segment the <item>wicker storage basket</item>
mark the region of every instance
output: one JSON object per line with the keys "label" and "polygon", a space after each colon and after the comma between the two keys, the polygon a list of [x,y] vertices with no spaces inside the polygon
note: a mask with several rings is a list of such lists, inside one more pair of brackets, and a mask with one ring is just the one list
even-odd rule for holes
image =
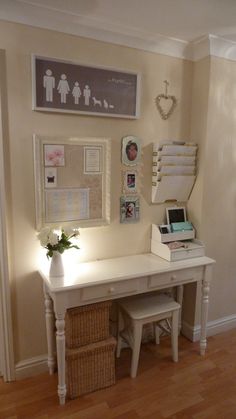
{"label": "wicker storage basket", "polygon": [[66,347],[72,349],[85,345],[106,339],[109,337],[109,312],[111,305],[111,301],[107,301],[103,302],[74,308],[67,310],[66,317],[65,335],[66,341]]}
{"label": "wicker storage basket", "polygon": [[115,384],[115,353],[116,342],[115,338],[111,337],[103,341],[95,343],[76,349],[66,349],[66,372],[67,396],[72,399],[84,394],[92,392],[96,390],[110,386]]}

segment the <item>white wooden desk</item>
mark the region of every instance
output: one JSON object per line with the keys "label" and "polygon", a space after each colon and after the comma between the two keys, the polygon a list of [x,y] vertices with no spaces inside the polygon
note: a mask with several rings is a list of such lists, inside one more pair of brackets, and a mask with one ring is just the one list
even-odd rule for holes
{"label": "white wooden desk", "polygon": [[202,282],[201,328],[200,353],[204,355],[206,348],[206,326],[208,310],[210,281],[213,260],[207,257],[202,257],[173,262],[169,262],[153,254],[136,255],[104,260],[79,264],[75,271],[66,273],[64,277],[49,277],[47,273],[39,271],[44,283],[44,289],[46,313],[46,322],[48,349],[48,364],[50,375],[54,372],[55,365],[54,348],[54,312],[56,320],[56,341],[58,376],[58,393],[60,404],[64,404],[66,395],[65,372],[65,314],[67,309],[78,306],[143,293],[194,282]]}

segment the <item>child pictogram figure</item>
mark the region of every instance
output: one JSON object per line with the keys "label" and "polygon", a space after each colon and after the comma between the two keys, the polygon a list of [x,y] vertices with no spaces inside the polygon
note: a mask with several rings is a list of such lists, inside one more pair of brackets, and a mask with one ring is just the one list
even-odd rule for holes
{"label": "child pictogram figure", "polygon": [[55,87],[55,79],[52,75],[52,71],[49,69],[47,69],[43,78],[43,86],[46,90],[46,101],[49,102],[53,102],[53,90]]}
{"label": "child pictogram figure", "polygon": [[61,96],[61,103],[66,103],[66,97],[70,90],[69,85],[67,80],[67,76],[64,74],[62,74],[61,77],[61,79],[58,84],[57,89]]}
{"label": "child pictogram figure", "polygon": [[79,104],[79,97],[80,99],[82,92],[81,94],[81,90],[79,86],[79,83],[76,81],[72,91],[72,94],[74,98],[74,102],[75,104]]}

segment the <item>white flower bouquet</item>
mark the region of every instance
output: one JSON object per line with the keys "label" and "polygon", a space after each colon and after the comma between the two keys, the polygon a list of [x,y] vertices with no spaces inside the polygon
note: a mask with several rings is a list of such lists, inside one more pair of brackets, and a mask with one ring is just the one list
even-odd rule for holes
{"label": "white flower bouquet", "polygon": [[53,256],[53,252],[56,251],[62,254],[65,250],[73,248],[78,249],[80,248],[70,240],[74,238],[78,238],[79,234],[79,230],[70,228],[66,229],[66,228],[58,230],[59,229],[52,229],[48,227],[44,227],[41,231],[37,236],[40,241],[41,246],[47,249],[47,254],[46,254],[48,258]]}

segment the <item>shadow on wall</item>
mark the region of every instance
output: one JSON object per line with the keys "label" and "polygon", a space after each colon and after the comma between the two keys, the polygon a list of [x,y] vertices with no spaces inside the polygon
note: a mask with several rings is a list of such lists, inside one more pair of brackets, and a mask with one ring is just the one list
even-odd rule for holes
{"label": "shadow on wall", "polygon": [[[19,362],[19,361],[43,354],[47,352],[45,322],[45,312],[43,292],[43,284],[42,279],[37,271],[33,271],[26,275],[17,278],[20,285],[16,291],[17,297],[14,294],[14,304],[12,304],[13,314],[14,336],[14,353],[15,363]],[[24,301],[24,304],[18,304],[18,300]],[[27,319],[27,322],[24,322],[23,319]],[[29,289],[30,291],[30,297],[29,294]]]}
{"label": "shadow on wall", "polygon": [[142,174],[142,190],[141,190],[143,197],[148,204],[151,204],[152,183],[152,159],[153,147],[152,143],[151,143],[142,148],[143,159]]}

